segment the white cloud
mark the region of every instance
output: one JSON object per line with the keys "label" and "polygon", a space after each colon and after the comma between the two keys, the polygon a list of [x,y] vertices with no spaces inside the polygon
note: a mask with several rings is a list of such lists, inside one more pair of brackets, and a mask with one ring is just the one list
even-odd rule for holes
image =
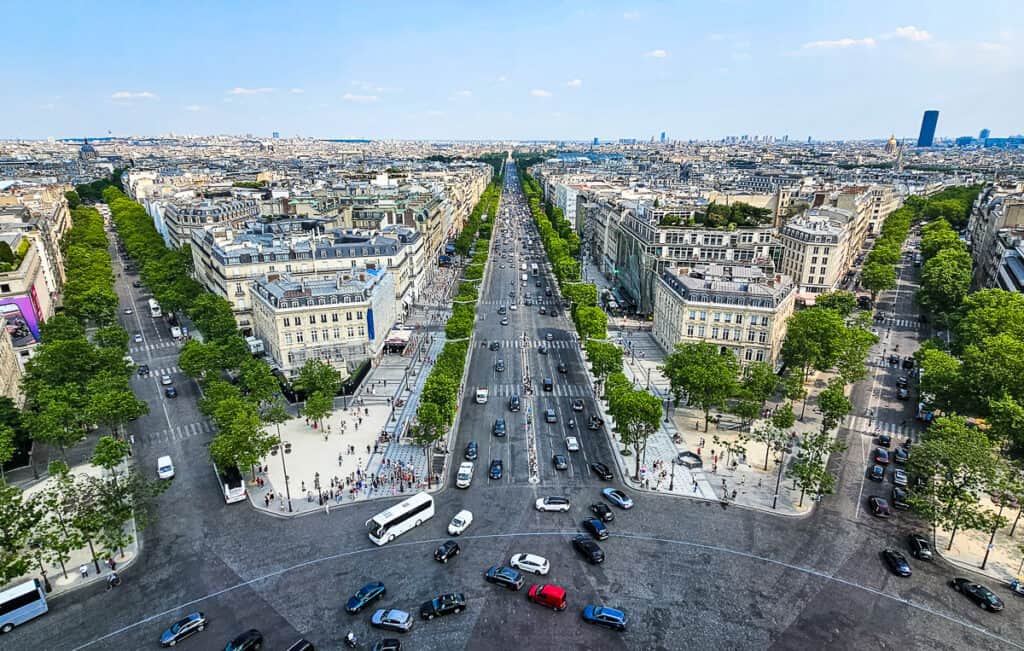
{"label": "white cloud", "polygon": [[188,111],[193,112],[197,112],[202,110],[201,106],[196,104],[192,104],[187,106],[186,105],[185,110]]}
{"label": "white cloud", "polygon": [[114,92],[111,98],[117,100],[144,99],[158,99],[157,95],[148,91],[135,92],[125,91]]}
{"label": "white cloud", "polygon": [[623,19],[628,20],[638,20],[641,16],[640,12],[636,11],[627,11],[623,13]]}
{"label": "white cloud", "polygon": [[645,56],[653,58],[666,58],[668,55],[667,51],[663,49],[657,49],[647,52]]}
{"label": "white cloud", "polygon": [[712,33],[707,36],[707,40],[714,41],[722,41],[726,39],[725,35],[718,33]]}
{"label": "white cloud", "polygon": [[303,88],[299,88],[295,87],[289,90],[290,93],[295,94],[301,94],[305,92]]}
{"label": "white cloud", "polygon": [[503,75],[500,76],[495,80],[500,83],[506,82],[507,81],[507,77]]}
{"label": "white cloud", "polygon": [[834,40],[822,40],[810,42],[803,45],[803,49],[843,49],[853,47],[875,47],[876,41],[873,37],[868,37],[857,39],[848,37]]}
{"label": "white cloud", "polygon": [[377,102],[380,98],[376,95],[363,95],[350,93],[346,93],[342,96],[342,100],[351,103],[360,103],[364,104]]}
{"label": "white cloud", "polygon": [[530,91],[530,95],[536,97],[551,97],[552,93],[546,90],[542,89],[534,89]]}
{"label": "white cloud", "polygon": [[571,88],[578,88],[582,87],[583,83],[582,79],[574,79],[567,82],[566,81],[566,85]]}
{"label": "white cloud", "polygon": [[267,87],[252,88],[240,87],[233,87],[228,93],[232,95],[252,95],[273,93],[276,89]]}
{"label": "white cloud", "polygon": [[470,97],[473,95],[472,91],[467,89],[456,91],[455,96],[460,97]]}
{"label": "white cloud", "polygon": [[929,32],[919,29],[913,25],[907,26],[897,27],[894,32],[885,35],[885,38],[895,38],[918,42],[931,40],[932,36]]}

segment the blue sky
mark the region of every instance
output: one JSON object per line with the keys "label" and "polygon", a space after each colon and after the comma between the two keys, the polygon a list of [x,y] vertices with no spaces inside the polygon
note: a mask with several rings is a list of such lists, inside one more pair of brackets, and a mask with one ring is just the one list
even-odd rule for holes
{"label": "blue sky", "polygon": [[923,109],[940,109],[939,137],[975,134],[985,126],[996,135],[1024,132],[1024,14],[1017,0],[843,1],[704,0],[697,2],[390,2],[108,2],[19,3],[5,6],[5,97],[0,102],[0,138],[100,135],[250,133],[258,135],[435,139],[649,137],[665,130],[671,138],[716,138],[729,135],[768,134],[804,139],[916,136]]}

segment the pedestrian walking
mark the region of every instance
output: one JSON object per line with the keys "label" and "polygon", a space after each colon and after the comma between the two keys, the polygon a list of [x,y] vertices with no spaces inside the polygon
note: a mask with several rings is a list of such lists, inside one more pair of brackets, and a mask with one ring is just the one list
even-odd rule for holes
{"label": "pedestrian walking", "polygon": [[697,480],[694,480],[693,483],[693,492],[695,492],[696,493],[698,489],[698,484]]}
{"label": "pedestrian walking", "polygon": [[89,574],[89,569],[87,564],[83,564],[79,566],[79,571],[82,579],[88,578]]}
{"label": "pedestrian walking", "polygon": [[265,494],[265,508],[269,508],[270,499],[270,495],[269,492],[266,496]]}

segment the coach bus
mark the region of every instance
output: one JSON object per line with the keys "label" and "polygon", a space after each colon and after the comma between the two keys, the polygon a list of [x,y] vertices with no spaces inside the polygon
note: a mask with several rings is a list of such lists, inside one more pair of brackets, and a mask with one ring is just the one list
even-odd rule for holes
{"label": "coach bus", "polygon": [[161,309],[157,301],[151,298],[148,302],[150,313],[152,318],[157,318],[161,317],[162,313]]}
{"label": "coach bus", "polygon": [[537,264],[535,263],[534,262],[531,266],[532,276],[537,277],[539,272],[539,268]]}
{"label": "coach bus", "polygon": [[378,514],[365,522],[370,540],[377,545],[383,545],[431,518],[434,514],[434,502],[432,496],[425,492],[421,492]]}
{"label": "coach bus", "polygon": [[48,612],[48,606],[46,602],[45,593],[38,579],[34,579],[22,583],[0,593],[0,633],[8,633],[16,626]]}

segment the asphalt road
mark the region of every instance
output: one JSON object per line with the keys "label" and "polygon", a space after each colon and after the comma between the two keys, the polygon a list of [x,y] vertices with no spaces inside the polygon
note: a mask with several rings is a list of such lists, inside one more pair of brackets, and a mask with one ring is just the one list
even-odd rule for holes
{"label": "asphalt road", "polygon": [[[199,422],[194,387],[178,378],[179,399],[165,399],[153,378],[133,379],[154,413],[134,424],[140,463],[151,464],[162,452],[174,455],[179,473],[163,499],[160,517],[144,534],[142,559],[124,571],[124,585],[109,592],[97,585],[52,600],[50,613],[3,638],[4,649],[154,649],[161,630],[184,613],[202,609],[210,619],[210,628],[179,646],[184,649],[219,649],[236,634],[254,626],[264,632],[267,649],[283,649],[300,636],[335,650],[349,629],[371,642],[384,636],[368,627],[375,605],[353,617],[342,610],[348,596],[369,580],[383,580],[389,591],[379,605],[414,611],[424,601],[442,592],[461,591],[469,597],[468,611],[430,622],[417,621],[411,633],[399,635],[408,649],[508,649],[535,646],[564,649],[775,648],[779,649],[904,647],[925,649],[1024,648],[1020,632],[1024,604],[990,583],[1009,603],[1003,614],[987,614],[947,587],[944,581],[956,573],[943,563],[914,563],[914,577],[898,580],[881,564],[877,553],[886,544],[899,544],[899,524],[851,514],[852,502],[844,492],[826,498],[810,518],[796,519],[649,493],[633,494],[635,509],[615,512],[603,565],[587,566],[568,543],[604,483],[589,474],[585,462],[607,455],[607,442],[587,431],[568,471],[555,472],[548,453],[564,450],[563,434],[573,388],[586,386],[583,371],[571,348],[554,348],[545,360],[532,346],[524,356],[504,345],[497,353],[476,346],[468,385],[521,387],[523,360],[536,369],[531,378],[550,371],[560,355],[569,362],[569,374],[554,374],[555,395],[533,394],[539,406],[554,405],[560,419],[557,426],[538,423],[540,483],[528,483],[524,434],[517,431],[526,413],[509,414],[505,397],[493,396],[486,405],[465,404],[455,453],[461,461],[461,445],[472,438],[482,445],[475,480],[467,491],[446,486],[436,497],[437,516],[387,546],[377,547],[367,540],[363,523],[391,502],[362,503],[290,521],[258,514],[244,504],[224,505],[206,457],[206,432],[176,438],[172,429]],[[540,607],[482,580],[483,571],[521,551],[543,555],[553,563],[550,576],[536,578],[567,588],[569,609],[559,614]],[[534,341],[550,330],[559,342],[572,338],[568,321],[540,315],[520,303],[506,328],[496,320],[496,304],[512,290],[507,269],[497,268],[481,304],[478,338],[511,340],[524,334]],[[444,566],[430,558],[453,514],[464,507],[474,512],[475,522],[461,538],[462,555]],[[577,613],[591,601],[621,607],[631,618],[631,629],[622,635],[583,624]],[[570,513],[539,513],[532,508],[535,498],[558,492],[574,502]],[[486,480],[485,469],[491,457],[505,460],[507,474],[498,483]],[[508,418],[511,432],[503,441],[490,434],[494,418]],[[138,323],[146,336],[160,337],[160,325],[143,313]],[[150,351],[154,368],[170,367],[173,354]],[[492,368],[497,355],[506,356],[504,378]],[[864,469],[848,463],[845,472],[856,474]]]}

